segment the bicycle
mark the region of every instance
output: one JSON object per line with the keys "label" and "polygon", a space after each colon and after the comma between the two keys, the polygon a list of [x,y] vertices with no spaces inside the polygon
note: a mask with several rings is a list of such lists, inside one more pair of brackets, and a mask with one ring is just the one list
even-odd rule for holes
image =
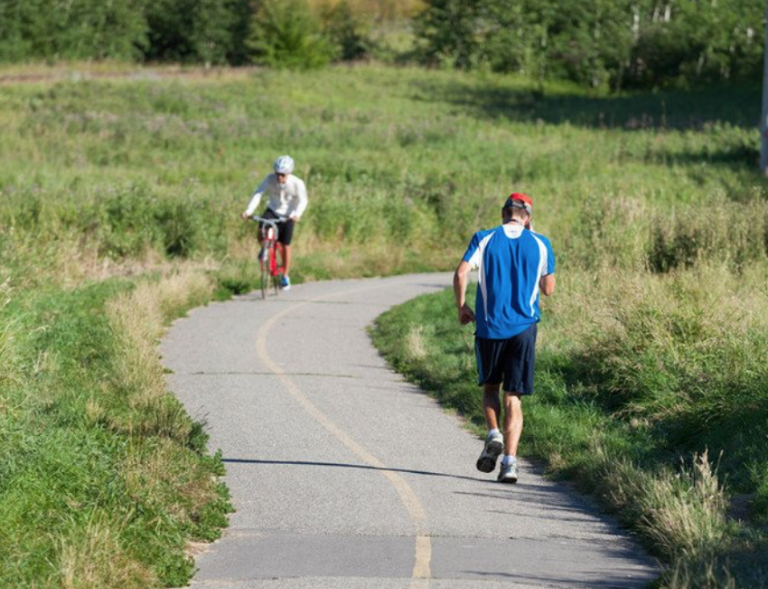
{"label": "bicycle", "polygon": [[[251,220],[259,222],[262,247],[261,253],[259,258],[261,274],[261,288],[262,298],[265,299],[271,284],[275,291],[275,295],[279,294],[280,286],[280,277],[284,272],[284,268],[282,264],[284,258],[283,251],[283,244],[278,241],[279,234],[278,223],[286,220],[285,218],[269,219],[257,216],[250,216]],[[280,259],[278,264],[278,254]]]}

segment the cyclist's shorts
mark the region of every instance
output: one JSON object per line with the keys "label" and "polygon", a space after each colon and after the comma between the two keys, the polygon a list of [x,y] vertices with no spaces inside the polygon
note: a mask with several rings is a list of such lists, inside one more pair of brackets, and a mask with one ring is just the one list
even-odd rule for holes
{"label": "cyclist's shorts", "polygon": [[523,332],[511,338],[503,340],[497,340],[475,337],[475,348],[478,371],[478,384],[482,386],[486,384],[495,385],[503,383],[503,391],[527,395],[533,394],[535,354],[535,345],[538,325],[534,324]]}
{"label": "cyclist's shorts", "polygon": [[[278,241],[286,246],[291,244],[295,221],[288,219],[290,220],[282,221],[277,223],[278,231]],[[271,209],[267,209],[262,216],[264,219],[279,219],[279,215],[275,214]],[[259,227],[260,229],[263,223],[259,222]]]}

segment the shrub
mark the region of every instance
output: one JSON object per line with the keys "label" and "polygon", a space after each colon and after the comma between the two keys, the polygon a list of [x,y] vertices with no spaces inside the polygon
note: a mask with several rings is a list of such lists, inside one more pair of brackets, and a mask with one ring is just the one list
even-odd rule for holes
{"label": "shrub", "polygon": [[308,69],[321,67],[329,63],[337,55],[334,46],[322,31],[319,21],[311,11],[306,0],[266,0],[253,17],[251,34],[247,42],[255,62],[260,64],[278,68],[299,69]]}
{"label": "shrub", "polygon": [[207,64],[222,64],[228,61],[242,62],[243,46],[245,36],[242,23],[247,23],[251,15],[250,3],[245,0],[157,0],[147,3],[146,14],[149,30],[149,45],[144,57],[153,60],[192,62],[203,62]]}
{"label": "shrub", "polygon": [[[768,207],[759,201],[745,205],[724,202],[716,205],[701,207],[686,207],[675,214],[657,215],[652,225],[648,250],[648,262],[650,269],[656,272],[666,272],[679,268],[690,267],[703,260],[712,259],[725,261],[740,269],[759,260],[764,260],[768,254]],[[719,211],[721,218],[713,217],[713,211]]]}
{"label": "shrub", "polygon": [[549,77],[568,78],[592,87],[652,87],[673,84],[686,85],[717,80],[750,79],[759,73],[762,56],[761,32],[764,7],[759,0],[726,0],[704,4],[696,0],[683,0],[663,4],[650,0],[591,0],[587,2],[552,0],[474,0],[467,2],[452,0],[428,0],[426,9],[417,20],[417,33],[422,41],[422,60],[429,63],[448,62],[462,69],[483,64],[497,71],[515,71],[527,74],[540,82]]}
{"label": "shrub", "polygon": [[5,0],[0,5],[0,62],[15,62],[33,59],[104,59],[108,58],[133,59],[140,57],[141,51],[146,45],[147,26],[144,17],[142,0],[126,0],[119,2],[102,2],[98,0],[74,0],[64,3],[47,0]]}
{"label": "shrub", "polygon": [[443,63],[451,63],[458,68],[468,68],[472,66],[478,47],[474,32],[475,20],[479,10],[480,0],[463,1],[459,0],[430,0],[427,9],[415,20],[416,32],[422,42],[420,52],[422,61],[430,64]]}
{"label": "shrub", "polygon": [[322,14],[324,30],[332,42],[337,46],[339,59],[346,61],[358,60],[367,56],[370,50],[371,42],[368,36],[367,24],[359,17],[355,15],[346,0],[342,1],[334,6],[326,8]]}

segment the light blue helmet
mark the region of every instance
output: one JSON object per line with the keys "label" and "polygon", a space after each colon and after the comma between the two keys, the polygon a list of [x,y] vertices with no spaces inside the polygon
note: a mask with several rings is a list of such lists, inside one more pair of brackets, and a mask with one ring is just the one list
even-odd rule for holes
{"label": "light blue helmet", "polygon": [[285,155],[278,157],[274,164],[274,169],[276,173],[285,174],[289,174],[293,172],[294,166],[294,162],[292,158],[288,155]]}

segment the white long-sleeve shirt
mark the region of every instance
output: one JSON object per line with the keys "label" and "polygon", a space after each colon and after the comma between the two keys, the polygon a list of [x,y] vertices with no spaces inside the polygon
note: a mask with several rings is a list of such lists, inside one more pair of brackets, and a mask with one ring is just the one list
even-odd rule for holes
{"label": "white long-sleeve shirt", "polygon": [[253,215],[265,193],[269,198],[268,208],[280,217],[300,217],[306,209],[308,202],[305,184],[302,180],[292,174],[287,177],[285,184],[279,184],[275,174],[269,174],[256,189],[246,210],[247,215]]}

